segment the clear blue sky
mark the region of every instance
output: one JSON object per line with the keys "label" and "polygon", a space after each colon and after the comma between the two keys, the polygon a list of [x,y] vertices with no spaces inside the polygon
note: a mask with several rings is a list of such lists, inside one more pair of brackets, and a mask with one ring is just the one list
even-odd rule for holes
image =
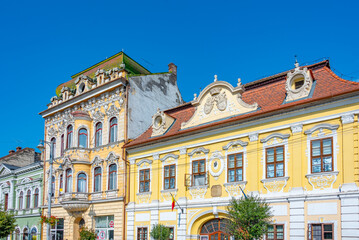
{"label": "clear blue sky", "polygon": [[188,1],[182,0],[144,1],[26,1],[3,1],[0,8],[1,36],[0,40],[1,92],[1,119],[2,133],[0,139],[0,156],[6,155],[9,150],[18,146],[35,148],[44,131],[44,120],[37,114],[45,109],[59,84],[69,80],[70,76],[124,49],[126,53],[153,72],[167,71],[167,63],[174,62],[178,67],[178,85],[185,101],[192,101],[193,93],[197,93],[213,80],[213,75],[217,74],[219,79],[235,84],[239,76],[244,83],[293,68],[295,53],[301,64],[326,57],[330,58],[332,68],[355,79],[359,79],[359,34],[358,1],[251,1]]}

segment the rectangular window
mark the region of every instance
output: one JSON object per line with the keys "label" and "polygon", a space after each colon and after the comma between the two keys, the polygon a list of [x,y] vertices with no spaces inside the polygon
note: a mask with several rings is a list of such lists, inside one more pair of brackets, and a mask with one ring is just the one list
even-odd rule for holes
{"label": "rectangular window", "polygon": [[176,166],[174,165],[164,166],[164,189],[173,189],[175,188],[176,170]]}
{"label": "rectangular window", "polygon": [[147,227],[139,227],[141,228],[137,228],[137,240],[147,240],[148,238],[147,239],[148,232]]}
{"label": "rectangular window", "polygon": [[271,225],[268,227],[268,231],[266,237],[267,240],[283,240],[284,238],[284,225]]}
{"label": "rectangular window", "polygon": [[97,235],[97,239],[103,239],[110,240],[114,240],[114,216],[112,215],[108,216],[99,216],[95,217],[95,231]]}
{"label": "rectangular window", "polygon": [[308,240],[318,240],[316,239],[325,240],[333,240],[334,238],[333,228],[333,224],[309,224],[308,227]]}
{"label": "rectangular window", "polygon": [[60,218],[57,223],[57,224],[51,227],[51,240],[63,240],[64,238],[63,239],[64,233],[64,219]]}
{"label": "rectangular window", "polygon": [[279,146],[277,147],[267,148],[266,151],[266,178],[283,177],[284,175],[284,148],[283,146]]}
{"label": "rectangular window", "polygon": [[333,159],[332,138],[325,138],[327,139],[312,140],[311,143],[311,171],[312,173],[333,171]]}
{"label": "rectangular window", "polygon": [[231,155],[228,156],[228,182],[234,182],[243,181],[243,154],[241,153],[237,154]]}
{"label": "rectangular window", "polygon": [[173,227],[169,227],[170,233],[168,240],[174,240],[174,228]]}
{"label": "rectangular window", "polygon": [[192,171],[193,179],[192,186],[202,186],[206,184],[206,177],[205,170],[206,172],[205,164],[205,160],[198,160],[192,162]]}
{"label": "rectangular window", "polygon": [[149,192],[150,190],[150,169],[143,169],[145,170],[140,170],[140,192]]}

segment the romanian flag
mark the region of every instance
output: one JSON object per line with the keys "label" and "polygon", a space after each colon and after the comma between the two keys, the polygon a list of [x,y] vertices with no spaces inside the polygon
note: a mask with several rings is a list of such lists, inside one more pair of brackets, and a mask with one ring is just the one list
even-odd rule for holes
{"label": "romanian flag", "polygon": [[172,194],[172,212],[175,206],[175,200],[173,196]]}

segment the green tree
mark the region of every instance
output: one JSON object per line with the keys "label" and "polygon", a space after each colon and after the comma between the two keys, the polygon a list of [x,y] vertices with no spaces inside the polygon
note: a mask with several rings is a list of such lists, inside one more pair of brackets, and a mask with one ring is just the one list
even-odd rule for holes
{"label": "green tree", "polygon": [[150,236],[156,240],[168,240],[169,236],[170,236],[170,232],[169,228],[168,228],[161,224],[155,224],[152,228],[150,235]]}
{"label": "green tree", "polygon": [[272,217],[269,204],[264,201],[258,197],[252,196],[248,196],[248,197],[237,199],[232,198],[231,202],[227,207],[229,223],[227,229],[228,233],[233,236],[235,240],[246,240],[261,239],[267,231],[270,221],[271,217]]}
{"label": "green tree", "polygon": [[82,227],[80,230],[80,240],[96,240],[97,236],[94,230],[86,228],[87,227]]}
{"label": "green tree", "polygon": [[8,212],[1,210],[0,211],[0,238],[2,238],[6,237],[10,234],[15,230],[16,224],[15,225],[16,220],[12,214]]}

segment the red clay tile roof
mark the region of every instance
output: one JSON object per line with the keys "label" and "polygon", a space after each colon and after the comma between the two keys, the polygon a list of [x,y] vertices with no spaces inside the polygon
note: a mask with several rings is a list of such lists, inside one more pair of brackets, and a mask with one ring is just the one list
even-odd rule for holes
{"label": "red clay tile roof", "polygon": [[176,119],[175,123],[172,126],[164,135],[151,138],[152,131],[151,127],[140,136],[124,146],[126,148],[130,148],[135,146],[157,141],[162,139],[182,136],[195,131],[201,130],[220,125],[224,125],[245,119],[260,117],[272,112],[287,109],[296,106],[300,106],[336,96],[342,95],[348,93],[359,91],[359,83],[346,80],[340,78],[331,71],[329,65],[329,61],[327,60],[312,65],[306,66],[312,73],[316,83],[312,97],[283,104],[286,96],[285,84],[288,71],[269,77],[252,82],[244,85],[246,91],[241,95],[244,102],[251,104],[257,102],[261,110],[241,115],[215,122],[211,122],[206,124],[187,129],[181,130],[181,124],[189,120],[195,111],[195,107],[190,102],[164,112]]}

